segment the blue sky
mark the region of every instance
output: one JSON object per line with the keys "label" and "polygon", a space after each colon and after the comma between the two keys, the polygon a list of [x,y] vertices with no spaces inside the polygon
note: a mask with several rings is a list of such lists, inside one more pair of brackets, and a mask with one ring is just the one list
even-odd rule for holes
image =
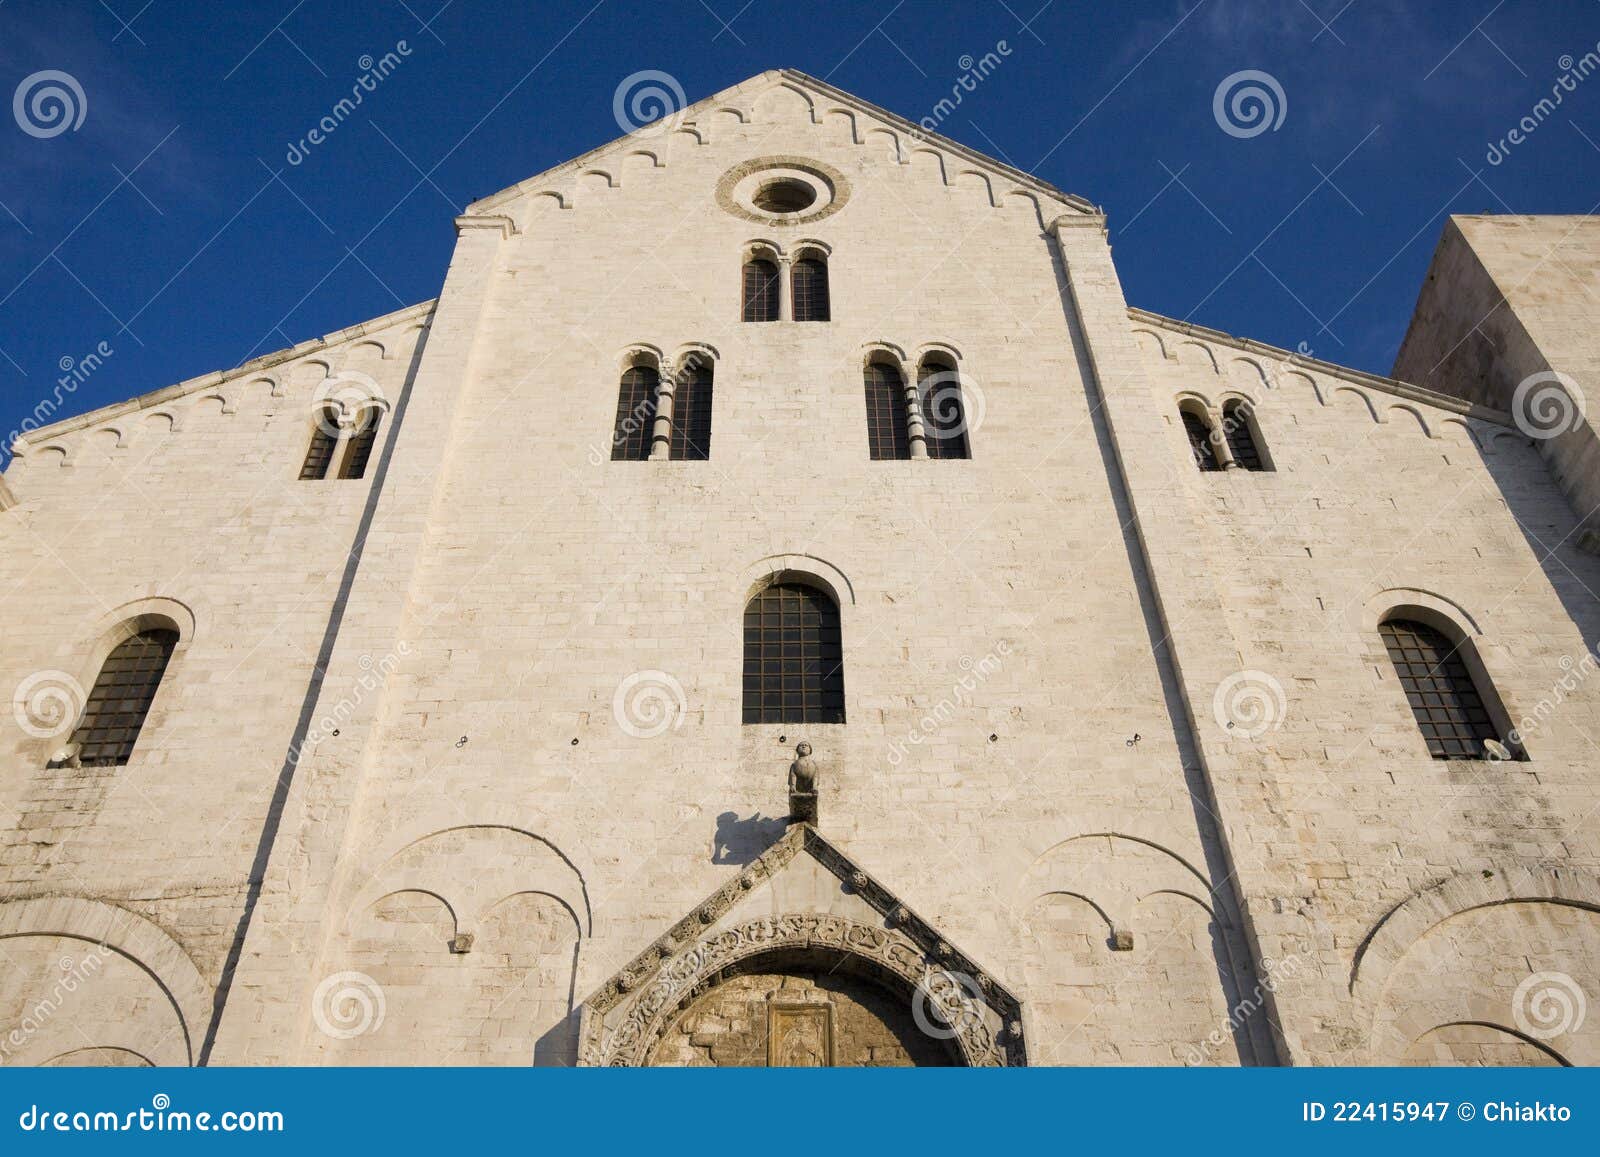
{"label": "blue sky", "polygon": [[[62,418],[335,330],[436,294],[453,244],[452,216],[465,204],[618,136],[612,97],[625,77],[648,68],[671,74],[692,102],[772,66],[798,67],[914,120],[929,115],[975,59],[1005,43],[1003,60],[940,126],[942,132],[1105,207],[1130,303],[1374,372],[1388,371],[1445,216],[1452,212],[1591,213],[1600,201],[1600,73],[1571,82],[1558,106],[1492,164],[1488,155],[1600,38],[1596,0],[1170,0],[1114,4],[1086,0],[787,4],[766,0],[501,4],[472,0],[374,0],[370,3],[0,0],[0,82],[8,95],[45,70],[67,74],[82,92],[82,122],[53,135],[47,112],[0,117],[0,434],[13,429],[57,388],[65,358],[78,361],[104,343],[112,355],[60,402]],[[368,67],[404,40],[409,53],[330,137],[295,165],[286,156]],[[1269,76],[1274,128],[1218,120],[1213,101],[1225,79],[1247,70]]]}

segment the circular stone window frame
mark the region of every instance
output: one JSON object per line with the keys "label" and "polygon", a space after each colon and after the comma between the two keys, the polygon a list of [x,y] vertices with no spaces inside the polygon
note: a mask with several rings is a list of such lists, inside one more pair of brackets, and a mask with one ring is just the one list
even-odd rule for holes
{"label": "circular stone window frame", "polygon": [[[716,200],[723,210],[746,221],[776,226],[799,225],[822,219],[844,207],[850,197],[850,185],[842,172],[821,162],[797,156],[767,156],[744,162],[723,173],[716,186]],[[780,181],[792,181],[807,185],[815,193],[815,201],[803,211],[776,213],[763,210],[756,206],[753,198],[763,188]]]}

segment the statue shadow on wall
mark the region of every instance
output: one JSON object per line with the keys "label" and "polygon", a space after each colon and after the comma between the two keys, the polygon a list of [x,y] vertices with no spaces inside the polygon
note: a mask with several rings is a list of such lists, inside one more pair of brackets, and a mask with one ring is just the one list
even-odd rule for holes
{"label": "statue shadow on wall", "polygon": [[730,811],[719,814],[714,839],[712,860],[713,864],[744,866],[755,860],[783,836],[789,824],[788,817],[765,817],[758,811],[747,818],[740,818],[737,812]]}

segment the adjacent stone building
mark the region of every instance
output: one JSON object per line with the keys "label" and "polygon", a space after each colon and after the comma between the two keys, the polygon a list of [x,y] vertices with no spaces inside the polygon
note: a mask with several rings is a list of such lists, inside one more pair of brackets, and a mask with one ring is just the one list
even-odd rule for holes
{"label": "adjacent stone building", "polygon": [[468,208],[438,300],[31,433],[17,444],[0,503],[1,685],[15,693],[0,736],[0,1059],[12,1064],[1164,1064],[1583,1063],[1600,1061],[1600,923],[1598,562],[1587,516],[1600,496],[1588,417],[1599,240],[1588,221],[1495,218],[1452,221],[1392,381],[1128,307],[1094,206],[801,73],[768,72]]}

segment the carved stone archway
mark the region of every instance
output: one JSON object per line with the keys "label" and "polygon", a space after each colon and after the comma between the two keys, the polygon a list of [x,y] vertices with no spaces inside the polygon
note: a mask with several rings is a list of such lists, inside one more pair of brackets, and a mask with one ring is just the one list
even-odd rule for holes
{"label": "carved stone archway", "polygon": [[[953,946],[809,826],[795,826],[763,856],[710,897],[597,991],[583,1006],[579,1064],[634,1067],[647,1064],[657,1043],[683,1009],[734,971],[762,957],[812,952],[847,957],[854,966],[889,979],[909,993],[933,1032],[946,1034],[965,1065],[980,1067],[1026,1065],[1020,1002],[1001,984]],[[823,898],[829,910],[770,913],[769,880],[807,858],[831,877],[837,895]]]}

